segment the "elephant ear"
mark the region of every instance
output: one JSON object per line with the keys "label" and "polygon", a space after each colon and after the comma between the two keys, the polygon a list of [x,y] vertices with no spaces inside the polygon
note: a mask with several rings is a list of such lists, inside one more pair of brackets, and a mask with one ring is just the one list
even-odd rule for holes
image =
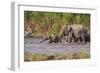
{"label": "elephant ear", "polygon": [[68,33],[72,31],[72,27],[68,27]]}

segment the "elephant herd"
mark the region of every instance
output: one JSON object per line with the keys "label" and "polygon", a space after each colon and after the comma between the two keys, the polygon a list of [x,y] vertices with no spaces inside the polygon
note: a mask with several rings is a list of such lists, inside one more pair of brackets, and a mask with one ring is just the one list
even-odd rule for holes
{"label": "elephant herd", "polygon": [[[44,37],[44,39],[42,41],[39,42],[44,42],[44,41],[49,40],[49,43],[59,43],[60,42],[66,41],[66,42],[71,43],[71,42],[77,43],[77,42],[83,42],[83,43],[90,42],[90,31],[84,26],[79,24],[72,24],[72,25],[64,25],[60,31],[62,32],[58,35],[55,36],[54,35],[49,35]],[[64,38],[65,38],[65,39]],[[64,39],[64,40],[63,40]]]}

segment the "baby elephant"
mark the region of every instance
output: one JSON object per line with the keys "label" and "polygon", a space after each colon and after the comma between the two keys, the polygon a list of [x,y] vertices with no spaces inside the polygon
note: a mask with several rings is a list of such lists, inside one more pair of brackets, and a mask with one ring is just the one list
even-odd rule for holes
{"label": "baby elephant", "polygon": [[39,42],[41,43],[47,40],[49,40],[49,43],[56,43],[61,42],[60,37],[56,35],[57,36],[51,35],[45,37],[44,38],[42,41]]}

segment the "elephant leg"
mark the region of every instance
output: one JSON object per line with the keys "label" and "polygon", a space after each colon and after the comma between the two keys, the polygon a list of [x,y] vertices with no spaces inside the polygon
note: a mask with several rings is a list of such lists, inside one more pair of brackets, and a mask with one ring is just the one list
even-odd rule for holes
{"label": "elephant leg", "polygon": [[68,42],[68,36],[66,36],[66,42]]}
{"label": "elephant leg", "polygon": [[59,36],[56,36],[54,40],[54,43],[58,43],[60,40]]}
{"label": "elephant leg", "polygon": [[68,43],[70,43],[70,38],[68,38]]}
{"label": "elephant leg", "polygon": [[73,39],[73,37],[71,35],[70,38],[69,36],[67,40],[69,44],[70,43],[71,43]]}
{"label": "elephant leg", "polygon": [[75,44],[78,40],[78,38],[76,36],[74,39]]}
{"label": "elephant leg", "polygon": [[72,38],[70,38],[70,44],[72,42]]}
{"label": "elephant leg", "polygon": [[77,37],[76,42],[81,42],[81,38],[79,37]]}
{"label": "elephant leg", "polygon": [[66,41],[69,43],[71,43],[71,36],[68,36]]}
{"label": "elephant leg", "polygon": [[73,34],[72,33],[72,38],[74,43],[78,42],[77,41],[77,37]]}
{"label": "elephant leg", "polygon": [[68,36],[67,38],[67,42],[70,43],[70,37]]}
{"label": "elephant leg", "polygon": [[82,42],[85,43],[86,43],[85,36],[86,35],[82,35]]}
{"label": "elephant leg", "polygon": [[83,41],[81,36],[80,38],[79,36],[79,42],[82,42]]}

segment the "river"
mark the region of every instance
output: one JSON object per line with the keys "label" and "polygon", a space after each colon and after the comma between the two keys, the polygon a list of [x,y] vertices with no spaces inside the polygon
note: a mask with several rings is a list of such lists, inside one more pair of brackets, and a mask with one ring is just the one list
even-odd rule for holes
{"label": "river", "polygon": [[69,43],[71,44],[65,43],[48,43],[48,41],[45,41],[41,43],[40,42],[42,39],[37,38],[39,39],[29,38],[25,38],[24,41],[24,52],[38,53],[49,54],[62,53],[68,52],[77,53],[77,52],[84,51],[90,54],[90,43]]}

